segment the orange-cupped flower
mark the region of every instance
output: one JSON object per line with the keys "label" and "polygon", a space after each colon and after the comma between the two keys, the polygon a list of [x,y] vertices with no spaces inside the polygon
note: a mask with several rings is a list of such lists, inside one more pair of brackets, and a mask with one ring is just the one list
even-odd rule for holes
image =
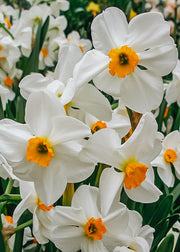
{"label": "orange-cupped flower", "polygon": [[13,82],[11,78],[9,77],[11,76],[7,76],[4,81],[5,85],[9,87],[11,87],[13,84]]}
{"label": "orange-cupped flower", "polygon": [[146,176],[146,172],[148,168],[149,167],[141,163],[134,161],[129,161],[131,162],[127,162],[124,169],[125,174],[124,181],[125,187],[130,190],[132,187],[135,188],[138,186],[145,180]]}
{"label": "orange-cupped flower", "polygon": [[96,219],[92,217],[92,218],[89,219],[86,224],[85,228],[85,232],[87,235],[89,237],[95,240],[100,240],[102,239],[102,235],[106,232],[106,229],[103,223],[101,218]]}
{"label": "orange-cupped flower", "polygon": [[94,133],[101,129],[106,128],[107,128],[107,127],[106,123],[101,121],[100,119],[99,121],[98,121],[94,124],[91,126],[91,130],[93,134]]}
{"label": "orange-cupped flower", "polygon": [[136,52],[126,45],[119,48],[111,49],[111,50],[108,54],[108,55],[111,59],[111,61],[109,63],[109,72],[113,77],[116,73],[119,78],[124,78],[124,77],[132,72],[134,72],[135,67],[138,65],[139,59],[138,54],[137,56]]}
{"label": "orange-cupped flower", "polygon": [[53,148],[51,144],[48,142],[46,138],[42,137],[35,137],[28,140],[29,144],[27,148],[27,150],[26,157],[28,161],[33,162],[38,162],[36,163],[40,166],[47,167],[50,163],[51,158],[55,157],[54,156]]}
{"label": "orange-cupped flower", "polygon": [[44,58],[48,56],[48,50],[44,48],[42,48],[41,51]]}
{"label": "orange-cupped flower", "polygon": [[166,162],[170,163],[174,163],[174,162],[177,158],[177,154],[174,150],[170,149],[167,149],[164,154],[164,158]]}

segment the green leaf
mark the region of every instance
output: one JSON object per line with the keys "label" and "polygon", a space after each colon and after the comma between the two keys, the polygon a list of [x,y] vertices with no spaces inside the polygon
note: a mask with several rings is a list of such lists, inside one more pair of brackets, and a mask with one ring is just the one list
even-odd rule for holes
{"label": "green leaf", "polygon": [[154,234],[154,238],[151,250],[151,252],[154,252],[161,240],[166,236],[169,223],[169,220],[165,220],[167,221],[161,222],[161,223],[157,225],[156,230]]}
{"label": "green leaf", "polygon": [[167,252],[167,248],[168,248],[168,252],[172,252],[174,244],[174,236],[173,234],[169,234],[162,242],[158,248],[157,248],[156,252]]}
{"label": "green leaf", "polygon": [[2,104],[1,97],[0,98],[0,119],[3,119],[4,117],[4,113]]}
{"label": "green leaf", "polygon": [[[17,231],[15,235],[15,240],[14,245],[13,252],[22,252],[23,238],[24,233],[24,229]],[[21,216],[18,221],[17,226],[18,226],[26,222],[31,219],[32,219],[32,215],[27,209]]]}
{"label": "green leaf", "polygon": [[153,227],[157,225],[162,219],[166,218],[171,211],[172,204],[173,200],[173,195],[170,194],[167,196],[157,205],[152,217],[151,221],[150,219],[149,225]]}
{"label": "green leaf", "polygon": [[177,114],[175,118],[175,121],[173,127],[173,131],[176,130],[180,130],[180,106],[177,113]]}
{"label": "green leaf", "polygon": [[174,251],[175,252],[179,252],[180,250],[180,234],[179,234],[176,244]]}
{"label": "green leaf", "polygon": [[180,195],[180,183],[178,183],[176,187],[172,189],[174,190],[171,191],[171,193],[173,196],[173,204],[175,202]]}
{"label": "green leaf", "polygon": [[40,44],[39,49],[40,47],[39,51],[39,53],[42,47],[47,33],[49,25],[49,16],[48,16],[45,21],[42,27],[40,39]]}
{"label": "green leaf", "polygon": [[45,39],[46,34],[48,29],[49,23],[49,15],[42,26],[42,19],[39,23],[39,25],[38,27],[34,44],[34,46],[28,60],[27,61],[23,71],[22,78],[31,73],[32,72],[38,72],[39,58],[39,54]]}
{"label": "green leaf", "polygon": [[17,97],[16,108],[16,121],[22,123],[24,123],[25,110],[25,106],[26,102],[24,98],[20,96]]}

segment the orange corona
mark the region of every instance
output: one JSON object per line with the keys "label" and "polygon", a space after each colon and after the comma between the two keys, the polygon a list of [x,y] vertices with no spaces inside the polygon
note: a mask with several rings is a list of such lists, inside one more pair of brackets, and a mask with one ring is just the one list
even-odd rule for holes
{"label": "orange corona", "polygon": [[124,77],[132,72],[133,72],[139,61],[139,57],[138,56],[134,50],[131,50],[131,47],[129,47],[126,45],[119,48],[111,49],[111,50],[108,55],[111,59],[111,60],[109,63],[109,72],[113,77],[115,74],[120,78],[124,78]]}
{"label": "orange corona", "polygon": [[85,232],[87,236],[95,240],[100,240],[102,239],[102,235],[106,232],[106,229],[103,223],[101,218],[96,219],[92,217],[92,218],[89,219],[86,224],[85,228]]}

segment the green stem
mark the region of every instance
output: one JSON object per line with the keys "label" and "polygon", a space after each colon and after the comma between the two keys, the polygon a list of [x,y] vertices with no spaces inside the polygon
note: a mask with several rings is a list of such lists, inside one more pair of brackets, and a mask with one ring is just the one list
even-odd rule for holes
{"label": "green stem", "polygon": [[33,220],[32,219],[20,225],[15,228],[15,232],[19,231],[25,228],[26,227],[31,226],[33,224]]}
{"label": "green stem", "polygon": [[13,187],[14,181],[12,178],[10,178],[7,186],[5,192],[5,194],[10,194]]}
{"label": "green stem", "polygon": [[3,201],[9,201],[7,200],[16,201],[20,201],[21,200],[21,196],[18,194],[4,194],[0,196],[0,202]]}
{"label": "green stem", "polygon": [[100,176],[104,168],[104,167],[102,163],[100,163],[98,169],[96,177],[94,186],[98,187],[99,185]]}
{"label": "green stem", "polygon": [[11,32],[6,28],[4,24],[0,23],[0,27],[4,29],[8,34],[9,35],[10,35],[13,40],[15,39]]}

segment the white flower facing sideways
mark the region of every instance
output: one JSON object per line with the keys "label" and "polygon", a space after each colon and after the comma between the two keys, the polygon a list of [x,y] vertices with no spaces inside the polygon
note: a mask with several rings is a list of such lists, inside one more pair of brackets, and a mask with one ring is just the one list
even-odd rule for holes
{"label": "white flower facing sideways", "polygon": [[83,252],[105,252],[112,251],[115,245],[116,244],[120,244],[120,241],[124,245],[126,245],[126,240],[117,239],[118,234],[122,234],[128,225],[129,218],[127,209],[125,205],[119,202],[115,202],[109,212],[105,217],[103,214],[103,210],[101,205],[101,201],[98,188],[85,185],[81,185],[75,192],[72,199],[71,207],[59,206],[55,206],[55,213],[53,217],[56,224],[53,231],[51,233],[49,238],[56,246],[64,252],[73,252],[81,250]]}
{"label": "white flower facing sideways", "polygon": [[176,130],[168,134],[164,139],[162,143],[162,149],[159,155],[152,161],[152,165],[157,167],[157,171],[162,181],[169,187],[173,187],[175,179],[172,170],[171,165],[172,163],[175,169],[175,173],[178,179],[180,179],[180,132]]}
{"label": "white flower facing sideways", "polygon": [[55,212],[55,207],[54,209],[53,204],[49,206],[44,205],[38,196],[34,186],[34,182],[24,181],[20,180],[20,194],[22,199],[15,209],[13,215],[13,220],[17,223],[18,220],[25,210],[28,209],[33,215],[33,234],[36,239],[37,239],[38,243],[43,244],[47,243],[49,241],[47,237],[49,236],[49,234],[55,225],[54,220],[52,217],[53,216]]}
{"label": "white flower facing sideways", "polygon": [[177,50],[174,42],[170,35],[170,27],[163,17],[161,13],[146,13],[140,14],[133,18],[128,24],[124,13],[119,9],[115,7],[111,7],[95,17],[92,23],[91,27],[93,44],[95,49],[87,52],[75,68],[73,78],[77,86],[92,79],[97,88],[111,95],[116,98],[120,98],[123,104],[131,109],[141,113],[147,112],[157,108],[161,103],[163,96],[163,82],[161,77],[171,72],[174,68],[177,62]]}
{"label": "white flower facing sideways", "polygon": [[55,97],[42,91],[31,93],[27,101],[25,111],[25,124],[22,124],[9,119],[4,119],[0,121],[0,151],[2,154],[12,166],[14,174],[18,177],[23,180],[33,181],[35,184],[35,188],[42,202],[47,206],[57,201],[64,192],[67,182],[71,183],[79,182],[87,178],[94,171],[94,165],[92,163],[86,163],[79,160],[78,155],[82,147],[81,141],[91,134],[89,127],[84,124],[80,121],[74,118],[65,115],[65,111],[55,99]]}
{"label": "white flower facing sideways", "polygon": [[[82,53],[78,46],[71,44],[67,44],[62,46],[60,50],[58,62],[52,77],[48,75],[45,77],[39,73],[32,73],[24,77],[19,84],[21,94],[26,100],[30,94],[39,90],[45,90],[53,94],[59,98],[59,102],[65,106],[67,114],[73,116],[78,108],[79,109],[86,111],[98,117],[103,120],[111,120],[112,114],[110,103],[107,99],[97,88],[90,84],[86,83],[81,87],[77,88],[72,81],[72,76],[74,67],[81,58],[82,57]],[[71,108],[74,107],[75,109]]]}
{"label": "white flower facing sideways", "polygon": [[84,161],[93,161],[96,163],[103,163],[112,167],[104,169],[100,178],[100,188],[106,192],[104,202],[108,211],[114,198],[118,194],[120,194],[123,185],[127,196],[135,201],[139,202],[148,203],[156,201],[162,193],[154,184],[154,174],[150,162],[160,153],[161,147],[161,142],[162,134],[157,131],[157,124],[151,112],[146,112],[142,117],[137,127],[129,139],[125,143],[121,145],[121,140],[116,132],[111,129],[103,129],[97,132],[90,137],[85,146],[80,153],[80,159]]}

